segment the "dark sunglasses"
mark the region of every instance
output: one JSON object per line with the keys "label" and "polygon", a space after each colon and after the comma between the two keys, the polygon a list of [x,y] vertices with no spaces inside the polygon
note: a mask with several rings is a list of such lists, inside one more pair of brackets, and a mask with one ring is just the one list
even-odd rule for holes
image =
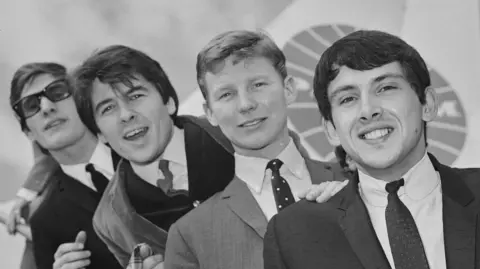
{"label": "dark sunglasses", "polygon": [[13,107],[15,111],[21,118],[25,119],[33,116],[41,110],[41,98],[45,97],[52,102],[57,102],[65,99],[71,96],[72,93],[70,89],[70,85],[68,83],[65,79],[60,79],[52,82],[46,86],[43,90],[39,92],[25,97],[21,99],[14,103]]}

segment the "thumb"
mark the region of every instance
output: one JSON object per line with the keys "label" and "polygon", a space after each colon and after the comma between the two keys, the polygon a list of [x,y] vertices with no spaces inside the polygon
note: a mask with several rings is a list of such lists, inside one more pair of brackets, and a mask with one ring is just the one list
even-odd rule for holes
{"label": "thumb", "polygon": [[153,255],[153,251],[149,245],[145,243],[144,243],[140,245],[139,249],[139,253],[142,258],[143,259],[144,259]]}
{"label": "thumb", "polygon": [[86,232],[84,231],[80,231],[77,235],[74,242],[79,243],[84,245],[86,241],[87,237]]}

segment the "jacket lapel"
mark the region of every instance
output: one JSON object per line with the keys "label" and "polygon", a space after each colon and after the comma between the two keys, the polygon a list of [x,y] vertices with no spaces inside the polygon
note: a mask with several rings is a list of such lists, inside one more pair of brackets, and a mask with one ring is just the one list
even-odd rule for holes
{"label": "jacket lapel", "polygon": [[391,268],[382,248],[371,222],[368,212],[358,192],[358,174],[355,179],[351,180],[345,188],[345,189],[340,192],[344,195],[338,195],[330,200],[335,203],[338,203],[338,210],[342,211],[342,214],[339,220],[339,223],[344,233],[352,248],[361,262],[364,268]]}
{"label": "jacket lapel", "polygon": [[228,205],[229,208],[243,221],[249,226],[256,231],[256,232],[262,239],[264,236],[266,231],[267,225],[267,220],[260,207],[248,188],[246,184],[237,177],[235,177],[232,182],[228,185],[222,194],[222,199],[224,199]]}
{"label": "jacket lapel", "polygon": [[58,188],[61,198],[61,200],[68,201],[79,206],[83,208],[89,212],[95,212],[99,202],[100,196],[97,192],[91,189],[80,182],[64,173],[62,169],[58,167],[54,175],[54,180],[58,181]]}
{"label": "jacket lapel", "polygon": [[[133,240],[125,240],[125,243],[128,244],[127,248],[133,250],[134,246],[139,243],[147,243],[156,251],[162,251],[161,254],[165,250],[167,238],[167,232],[152,223],[138,214],[135,211],[128,198],[125,187],[125,178],[128,174],[128,171],[130,164],[123,159],[119,164],[117,171],[111,183],[112,185],[108,193],[110,197],[111,205],[114,211],[118,216],[117,220],[123,221],[124,226],[127,227],[127,231],[123,230],[116,230],[120,233],[122,233],[121,237],[131,238]],[[133,233],[129,236],[124,233],[129,233]]]}
{"label": "jacket lapel", "polygon": [[332,172],[332,168],[329,164],[314,160],[309,158],[305,158],[305,163],[309,172],[311,180],[313,184],[319,184],[326,181],[330,181],[334,180],[334,175]]}
{"label": "jacket lapel", "polygon": [[466,207],[474,201],[474,196],[467,186],[459,178],[455,170],[438,162],[433,155],[429,155],[433,165],[440,175],[442,185],[444,238],[446,260],[448,268],[452,268],[473,269],[475,264],[475,248],[476,226],[477,213]]}

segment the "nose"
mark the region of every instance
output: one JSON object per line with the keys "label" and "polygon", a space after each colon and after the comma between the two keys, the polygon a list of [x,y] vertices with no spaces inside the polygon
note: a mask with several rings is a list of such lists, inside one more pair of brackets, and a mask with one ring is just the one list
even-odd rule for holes
{"label": "nose", "polygon": [[378,105],[375,101],[370,98],[363,98],[361,103],[360,120],[364,122],[368,122],[374,120],[376,120],[382,116],[383,111],[382,107]]}
{"label": "nose", "polygon": [[120,118],[121,122],[126,123],[127,123],[134,119],[136,114],[134,110],[131,109],[128,105],[123,102],[120,102],[119,104]]}
{"label": "nose", "polygon": [[252,98],[251,94],[247,92],[242,92],[244,93],[239,93],[238,103],[239,111],[243,114],[248,113],[256,109],[258,105],[258,104],[254,98]]}
{"label": "nose", "polygon": [[40,98],[40,107],[41,111],[44,115],[48,115],[48,114],[53,112],[56,111],[56,105],[55,103],[51,101],[47,98],[43,96],[41,97]]}

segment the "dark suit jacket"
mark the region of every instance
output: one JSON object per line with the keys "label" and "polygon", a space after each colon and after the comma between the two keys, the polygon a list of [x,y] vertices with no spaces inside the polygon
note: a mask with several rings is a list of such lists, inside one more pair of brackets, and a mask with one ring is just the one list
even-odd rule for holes
{"label": "dark suit jacket", "polygon": [[[265,246],[264,251],[265,269],[296,268],[306,269],[313,268],[360,269],[391,268],[387,260],[373,228],[366,208],[358,192],[358,179],[357,177],[328,202],[321,204],[302,202],[295,204],[281,212],[270,221],[264,241]],[[440,174],[443,196],[443,216],[444,234],[447,268],[457,269],[467,269],[480,268],[480,226],[478,222],[478,215],[480,208],[480,169],[473,168],[465,169],[452,168],[441,164],[433,156],[429,155],[434,167]]]}
{"label": "dark suit jacket", "polygon": [[[91,251],[91,265],[87,267],[93,269],[113,268],[122,268],[118,263],[114,257],[108,250],[107,246],[101,241],[93,230],[92,221],[93,215],[100,199],[100,194],[67,175],[58,167],[52,174],[48,181],[50,182],[44,194],[45,198],[31,218],[30,223],[32,234],[35,260],[39,269],[51,269],[54,262],[54,254],[60,244],[69,242],[73,242],[78,232],[82,230],[87,233],[87,237],[85,249]],[[118,158],[113,155],[114,163],[118,162]]]}
{"label": "dark suit jacket", "polygon": [[[245,268],[254,269],[263,268],[263,239],[267,226],[267,219],[245,183],[236,177],[224,191],[215,195],[197,208],[191,211],[172,226],[169,232],[164,268],[169,269],[217,268],[222,269],[241,269]],[[330,165],[306,158],[306,164],[313,183],[318,184],[324,181],[340,180],[344,178],[335,178],[339,173],[332,172],[342,169],[337,165]]]}
{"label": "dark suit jacket", "polygon": [[[135,245],[141,243],[148,243],[153,249],[155,253],[164,253],[167,237],[167,231],[163,230],[136,213],[125,190],[124,163],[121,163],[113,179],[108,186],[99,205],[94,217],[94,228],[101,239],[108,245],[109,249],[123,266],[127,264]],[[177,127],[184,129],[186,150],[189,190],[189,196],[194,200],[203,201],[225,188],[233,177],[234,170],[233,147],[223,134],[219,128],[211,126],[206,119],[189,116],[182,116],[177,118]]]}

